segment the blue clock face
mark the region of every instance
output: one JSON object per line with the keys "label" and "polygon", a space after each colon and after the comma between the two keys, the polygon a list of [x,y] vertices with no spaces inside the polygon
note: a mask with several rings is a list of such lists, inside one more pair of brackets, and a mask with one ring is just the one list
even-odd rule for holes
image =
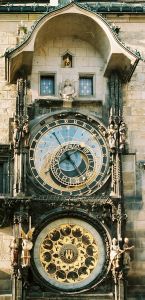
{"label": "blue clock face", "polygon": [[86,122],[71,118],[73,119],[60,119],[47,124],[39,130],[31,142],[30,153],[30,162],[31,170],[37,181],[44,189],[56,194],[62,194],[75,196],[76,195],[90,194],[99,189],[103,185],[108,168],[108,151],[106,143],[99,131],[90,124]]}
{"label": "blue clock face", "polygon": [[[76,151],[72,150],[69,150],[67,151],[62,155],[61,160],[59,166],[60,164],[60,169],[62,169],[67,175],[67,173],[71,175],[69,176],[73,176],[73,174],[77,174],[78,171],[79,173],[79,171],[76,170],[82,165],[87,166],[84,164],[84,160],[82,158],[81,154],[77,149]],[[80,171],[81,173],[82,166],[80,169]]]}

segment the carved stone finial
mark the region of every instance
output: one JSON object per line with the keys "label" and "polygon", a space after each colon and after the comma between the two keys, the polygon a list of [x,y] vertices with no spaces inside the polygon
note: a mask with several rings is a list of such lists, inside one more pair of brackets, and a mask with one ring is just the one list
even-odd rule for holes
{"label": "carved stone finial", "polygon": [[113,31],[117,34],[119,34],[120,28],[119,26],[113,23],[111,27]]}
{"label": "carved stone finial", "polygon": [[24,40],[27,33],[28,32],[27,27],[23,22],[22,20],[18,25],[17,30],[17,44],[19,44]]}

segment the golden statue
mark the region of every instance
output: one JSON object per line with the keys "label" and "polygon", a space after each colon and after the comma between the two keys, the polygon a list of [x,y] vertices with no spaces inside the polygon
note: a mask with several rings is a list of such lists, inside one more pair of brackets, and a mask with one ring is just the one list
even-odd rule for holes
{"label": "golden statue", "polygon": [[33,233],[35,229],[34,227],[32,228],[26,233],[22,230],[21,229],[22,245],[22,250],[21,257],[22,263],[21,261],[22,267],[25,267],[30,266],[30,259],[31,257],[30,252],[31,248],[32,250],[33,244],[31,240],[32,240]]}

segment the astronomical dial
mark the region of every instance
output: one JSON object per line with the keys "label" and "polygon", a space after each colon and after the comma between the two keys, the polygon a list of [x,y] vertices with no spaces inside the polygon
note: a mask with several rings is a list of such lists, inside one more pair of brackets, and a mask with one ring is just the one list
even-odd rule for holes
{"label": "astronomical dial", "polygon": [[70,195],[74,196],[77,195],[90,194],[99,189],[103,185],[108,168],[108,151],[106,143],[103,137],[98,130],[88,123],[78,119],[69,119],[65,118],[45,124],[37,133],[31,142],[30,151],[30,162],[31,170],[37,181],[45,189],[53,193],[60,195]]}

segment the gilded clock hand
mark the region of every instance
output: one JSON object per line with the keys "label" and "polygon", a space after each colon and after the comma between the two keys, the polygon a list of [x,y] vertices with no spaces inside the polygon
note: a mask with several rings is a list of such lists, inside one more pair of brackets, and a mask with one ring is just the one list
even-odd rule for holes
{"label": "gilded clock hand", "polygon": [[[63,162],[67,158],[68,159],[72,155],[78,151],[76,150],[73,153],[72,152],[70,156],[68,154],[67,155],[65,154],[65,157],[60,161],[60,163]],[[61,145],[61,142],[59,140],[55,132],[52,133],[56,139],[60,146]],[[44,173],[47,174],[48,172],[50,172],[50,168]],[[67,157],[66,157],[67,156]],[[69,159],[70,160],[70,159]]]}
{"label": "gilded clock hand", "polygon": [[[51,133],[54,135],[59,144],[60,146],[61,144],[55,132]],[[79,150],[74,150],[71,154],[67,155],[70,157],[78,151]],[[64,161],[65,159],[65,158],[61,160],[60,163]]]}
{"label": "gilded clock hand", "polygon": [[[71,156],[77,152],[79,150],[74,150],[70,155],[69,154],[67,158],[66,156],[68,155],[66,154],[64,154],[64,156],[61,160],[60,158],[60,163],[61,163],[65,160],[67,159],[65,158],[69,159],[70,161]],[[45,172],[46,175],[49,171],[50,173],[50,166],[49,169],[46,171]]]}
{"label": "gilded clock hand", "polygon": [[[75,150],[69,154],[70,157],[77,152],[79,151],[77,150]],[[66,158],[67,157],[65,157],[61,159],[60,162],[60,163],[64,161]],[[72,151],[72,150],[71,149],[71,151]]]}
{"label": "gilded clock hand", "polygon": [[[74,164],[75,164],[73,160],[69,158],[71,157],[70,156],[67,152],[63,154],[65,155],[64,161],[66,157],[68,159]],[[61,144],[61,143],[58,138],[55,132],[51,133],[54,135],[59,144],[60,146]],[[62,162],[62,161],[61,160],[61,162]],[[77,166],[76,165],[76,167],[77,167]]]}
{"label": "gilded clock hand", "polygon": [[[77,152],[79,150],[75,150],[70,154],[66,153],[68,152],[64,153],[64,158],[60,159],[60,163],[61,163],[65,160],[68,159],[70,161],[77,171],[79,175],[83,175],[82,174],[79,170],[75,163],[72,159],[71,156]],[[50,168],[44,173],[46,174],[50,172]]]}
{"label": "gilded clock hand", "polygon": [[73,160],[70,155],[66,152],[65,154],[64,152],[64,154],[69,161],[70,161],[77,171],[80,176],[82,175],[82,174],[78,168]]}
{"label": "gilded clock hand", "polygon": [[[69,160],[70,160],[70,161],[77,171],[80,176],[82,175],[82,174],[78,168],[75,163],[72,159],[70,155],[66,152],[65,154],[64,152],[65,157]],[[61,144],[55,132],[51,133],[54,135],[59,144],[60,146]]]}
{"label": "gilded clock hand", "polygon": [[[83,175],[78,168],[75,163],[68,154],[67,152],[65,153],[68,157],[68,158],[77,171],[80,176],[82,176]],[[85,182],[84,181],[85,186],[89,189],[89,187],[87,183]],[[83,180],[86,180],[86,176],[84,176]]]}

